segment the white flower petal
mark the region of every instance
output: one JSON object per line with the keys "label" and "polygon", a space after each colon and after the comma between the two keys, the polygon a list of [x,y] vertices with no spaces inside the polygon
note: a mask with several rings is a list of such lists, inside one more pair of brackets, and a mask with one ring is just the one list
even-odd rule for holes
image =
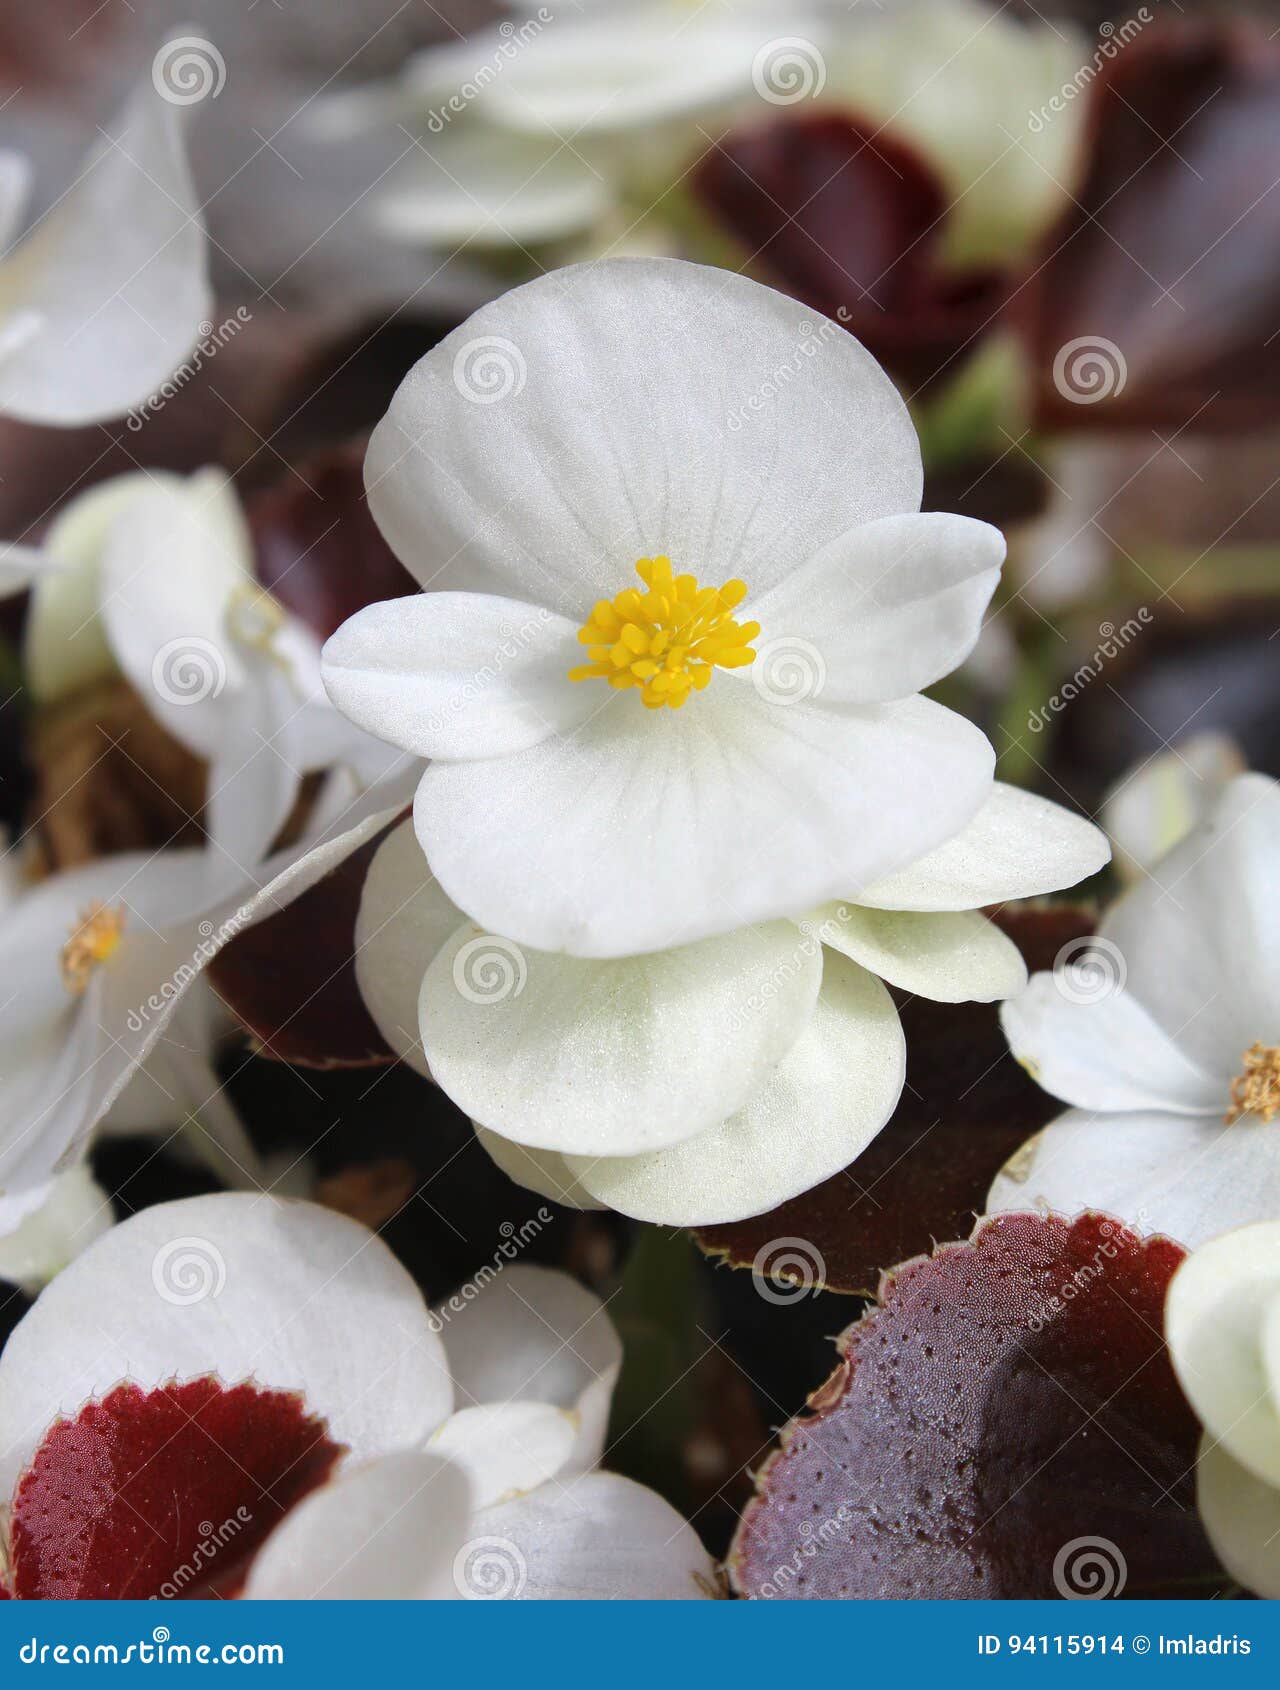
{"label": "white flower petal", "polygon": [[115,1223],[111,1200],[93,1177],[86,1163],[79,1163],[53,1179],[42,1205],[29,1214],[9,1236],[0,1237],[0,1278],[21,1286],[34,1294]]}
{"label": "white flower petal", "polygon": [[452,1566],[458,1544],[465,1538],[472,1509],[469,1484],[463,1469],[433,1454],[403,1450],[357,1467],[305,1497],[277,1526],[253,1560],[244,1593],[247,1599],[284,1600],[381,1600],[444,1599],[453,1595]]}
{"label": "white flower petal", "polygon": [[1017,946],[993,923],[976,912],[895,912],[864,908],[854,903],[834,902],[821,906],[805,919],[805,926],[816,928],[824,942],[897,988],[941,1002],[991,1001],[1011,996],[1027,984],[1026,968]]}
{"label": "white flower petal", "polygon": [[1152,1110],[1214,1117],[1220,1123],[1230,1100],[1226,1078],[1200,1070],[1144,1010],[1132,993],[1116,983],[1119,962],[1106,950],[1098,951],[1097,975],[1083,973],[1087,960],[1051,972],[1035,973],[1022,993],[1001,1006],[1001,1024],[1014,1055],[1044,1090],[1077,1107],[1102,1111]]}
{"label": "white flower petal", "polygon": [[579,1432],[569,1466],[575,1472],[595,1465],[603,1448],[611,1396],[622,1362],[620,1338],[598,1299],[563,1272],[523,1264],[507,1265],[485,1283],[472,1282],[434,1310],[434,1321],[443,1337],[459,1410],[474,1405],[519,1402],[545,1403],[576,1414]]}
{"label": "white flower petal", "polygon": [[324,683],[332,703],[360,727],[419,756],[451,759],[495,756],[521,751],[553,734],[570,731],[599,705],[598,689],[568,682],[569,670],[585,660],[575,624],[540,607],[494,596],[464,593],[428,593],[372,604],[348,620],[326,643],[323,654]]}
{"label": "white flower petal", "polygon": [[748,1100],[771,1067],[791,1048],[813,1011],[823,971],[821,946],[785,921],[666,951],[604,962],[521,949],[465,924],[440,951],[426,972],[419,1003],[419,1027],[431,1075],[457,1105],[492,1131],[534,1148],[598,1155],[624,1155],[661,1148],[714,1126]]}
{"label": "white flower petal", "polygon": [[1190,1403],[1209,1434],[1254,1475],[1272,1485],[1280,1485],[1280,1400],[1272,1393],[1262,1344],[1266,1317],[1280,1299],[1280,1223],[1272,1220],[1231,1230],[1198,1247],[1180,1266],[1171,1281],[1165,1305],[1165,1333],[1173,1366]]}
{"label": "white flower petal", "polygon": [[30,162],[23,154],[7,149],[0,151],[0,252],[4,251],[17,236],[28,199],[32,172]]}
{"label": "white flower petal", "polygon": [[0,411],[34,423],[73,425],[118,416],[150,395],[190,351],[213,304],[205,270],[204,228],[181,142],[179,111],[156,92],[148,74],[125,108],[117,136],[101,139],[67,193],[4,261],[0,278],[5,314],[32,313],[39,327],[0,364]]}
{"label": "white flower petal", "polygon": [[13,543],[0,542],[0,598],[13,595],[39,583],[47,575],[59,572],[57,561],[46,549]]}
{"label": "white flower petal", "polygon": [[431,1437],[429,1450],[461,1468],[470,1480],[474,1508],[482,1508],[512,1499],[555,1477],[573,1456],[578,1430],[576,1414],[542,1402],[512,1402],[464,1408],[452,1415]]}
{"label": "white flower petal", "polygon": [[355,927],[355,972],[361,996],[383,1037],[400,1058],[425,1076],[430,1077],[418,1030],[418,1005],[424,973],[438,951],[457,929],[462,914],[443,894],[429,871],[410,819],[404,820],[387,836],[373,857],[364,884]]}
{"label": "white flower petal", "polygon": [[1162,1113],[1113,1115],[1068,1111],[1027,1142],[994,1180],[986,1204],[988,1212],[1037,1209],[1073,1216],[1088,1208],[1113,1214],[1145,1234],[1164,1234],[1192,1250],[1226,1229],[1280,1213],[1280,1124],[1225,1127],[1220,1120],[1202,1120]]}
{"label": "white flower petal", "polygon": [[568,741],[549,740],[513,757],[429,767],[414,803],[418,837],[443,888],[480,926],[535,948],[584,956],[621,956],[677,945],[804,910],[826,899],[848,895],[962,828],[989,792],[994,753],[973,724],[922,697],[870,708],[766,705],[747,680],[718,678],[682,711],[648,711],[631,695],[618,692]]}
{"label": "white flower petal", "polygon": [[[707,584],[741,577],[759,595],[825,545],[864,521],[918,508],[921,484],[918,442],[904,406],[889,380],[856,341],[832,324],[820,337],[812,314],[788,298],[730,272],[666,259],[617,259],[559,269],[482,308],[414,367],[374,433],[365,466],[370,507],[390,544],[423,586],[493,592],[542,604],[580,624],[596,602],[636,583],[635,561],[663,553]],[[805,365],[797,379],[779,384],[778,367],[794,356]]]}
{"label": "white flower petal", "polygon": [[588,1473],[566,1485],[548,1485],[529,1496],[482,1512],[472,1523],[488,1540],[501,1542],[514,1572],[509,1597],[527,1600],[696,1600],[716,1595],[715,1568],[692,1527],[653,1491],[612,1473]]}
{"label": "white flower petal", "polygon": [[331,1436],[358,1459],[418,1444],[449,1414],[453,1396],[443,1349],[416,1285],[384,1244],[361,1225],[317,1205],[227,1193],[153,1206],[116,1226],[54,1279],[13,1333],[0,1359],[0,1489],[8,1495],[51,1422],[126,1378],[145,1388],[215,1373],[227,1385],[252,1379],[264,1388],[300,1391],[309,1412],[325,1419]]}
{"label": "white flower petal", "polygon": [[1255,1042],[1271,1043],[1280,1027],[1280,902],[1275,895],[1276,842],[1280,837],[1280,786],[1266,776],[1246,773],[1231,782],[1197,828],[1112,906],[1099,931],[1126,958],[1129,989],[1192,1061],[1209,1071],[1232,1075],[1242,1072],[1244,1052]]}
{"label": "white flower petal", "polygon": [[885,909],[926,911],[971,909],[1063,889],[1100,870],[1109,859],[1110,849],[1100,829],[1050,801],[997,781],[982,808],[965,826],[934,849],[858,893],[859,903]]}
{"label": "white flower petal", "polygon": [[593,1196],[623,1213],[660,1224],[686,1226],[732,1221],[766,1211],[832,1176],[855,1159],[887,1121],[898,1101],[905,1074],[905,1047],[900,1023],[890,996],[878,980],[841,956],[827,957],[822,991],[809,1026],[743,1109],[722,1124],[666,1150],[625,1158],[568,1157],[570,1169]]}
{"label": "white flower petal", "polygon": [[1132,880],[1145,873],[1198,824],[1232,778],[1245,771],[1246,763],[1238,746],[1225,734],[1207,732],[1193,735],[1131,771],[1105,796],[1099,818],[1115,847],[1117,868]]}
{"label": "white flower petal", "polygon": [[761,641],[807,641],[822,658],[821,698],[826,702],[873,703],[908,697],[952,672],[973,650],[1006,553],[1001,531],[981,521],[943,513],[913,513],[882,518],[856,529],[825,547],[749,606],[762,627]]}
{"label": "white flower petal", "polygon": [[516,1183],[559,1204],[583,1210],[599,1210],[605,1207],[588,1194],[571,1172],[564,1156],[557,1151],[527,1148],[473,1123],[478,1141],[497,1167]]}
{"label": "white flower petal", "polygon": [[1261,1479],[1237,1461],[1226,1450],[1207,1437],[1202,1441],[1197,1468],[1197,1505],[1201,1520],[1216,1555],[1234,1580],[1263,1599],[1280,1600],[1280,1487]]}

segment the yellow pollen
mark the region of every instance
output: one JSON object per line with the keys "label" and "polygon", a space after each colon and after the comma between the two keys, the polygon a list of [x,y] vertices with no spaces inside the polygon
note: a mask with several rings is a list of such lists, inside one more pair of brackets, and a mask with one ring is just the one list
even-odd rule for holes
{"label": "yellow pollen", "polygon": [[271,594],[254,583],[246,581],[234,589],[228,602],[226,614],[228,633],[239,643],[278,658],[273,642],[286,621],[285,611]]}
{"label": "yellow pollen", "polygon": [[1232,1080],[1230,1088],[1231,1107],[1224,1119],[1229,1126],[1246,1113],[1254,1113],[1267,1123],[1280,1111],[1280,1046],[1266,1046],[1256,1041],[1243,1055],[1243,1073]]}
{"label": "yellow pollen", "polygon": [[740,580],[732,580],[717,588],[700,588],[693,574],[673,575],[669,557],[641,558],[635,567],[645,590],[629,587],[610,600],[599,601],[577,635],[591,661],[568,672],[571,682],[600,678],[616,689],[636,688],[644,705],[650,709],[683,707],[692,692],[705,689],[716,666],[731,669],[751,665],[756,655],[749,644],[760,632],[759,623],[734,621],[732,613],[745,599],[748,587]]}
{"label": "yellow pollen", "polygon": [[124,926],[123,907],[110,908],[96,902],[87,909],[61,950],[60,964],[63,981],[70,993],[76,997],[83,994],[95,969],[110,958],[117,949]]}

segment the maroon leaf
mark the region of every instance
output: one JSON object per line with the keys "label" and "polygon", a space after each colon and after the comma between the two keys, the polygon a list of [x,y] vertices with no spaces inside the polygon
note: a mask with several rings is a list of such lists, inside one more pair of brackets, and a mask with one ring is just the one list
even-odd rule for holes
{"label": "maroon leaf", "polygon": [[[930,1246],[934,1239],[966,1234],[974,1216],[983,1209],[992,1178],[1025,1140],[1061,1111],[1061,1103],[1040,1090],[1010,1054],[993,1004],[942,1005],[917,997],[899,1003],[907,1044],[907,1081],[897,1112],[852,1166],[804,1194],[759,1217],[702,1229],[695,1236],[703,1248],[738,1267],[750,1267],[760,1253],[780,1239],[802,1239],[810,1246],[805,1257],[827,1289],[871,1294],[883,1262],[901,1260]],[[1093,930],[1093,914],[1079,906],[1006,906],[995,919],[1018,944],[1031,970],[1049,969],[1061,946]]]}
{"label": "maroon leaf", "polygon": [[[1044,425],[1232,428],[1259,426],[1280,416],[1280,266],[1275,262],[1280,230],[1280,45],[1241,20],[1197,20],[1150,28],[1111,60],[1094,88],[1089,124],[1087,173],[1076,203],[1051,236],[1047,258],[1020,299],[1036,355],[1038,412]],[[1063,352],[1078,341],[1080,364]]]}
{"label": "maroon leaf", "polygon": [[732,134],[705,158],[692,179],[697,198],[744,247],[747,264],[803,302],[840,321],[911,387],[921,386],[951,363],[999,315],[1007,279],[992,271],[944,272],[939,255],[948,202],[941,181],[915,150],[846,116],[825,115],[800,119],[793,117]]}
{"label": "maroon leaf", "polygon": [[1209,1596],[1226,1587],[1194,1510],[1194,1474],[1199,1428],[1175,1381],[1161,1334],[1166,1285],[1185,1252],[1167,1239],[1144,1240],[1095,1213],[1077,1219],[1013,1213],[982,1221],[968,1243],[948,1245],[896,1268],[880,1282],[880,1304],[839,1338],[840,1366],[810,1401],[811,1413],[790,1423],[735,1536],[729,1567],[739,1593],[760,1598],[1041,1598],[1056,1595]]}
{"label": "maroon leaf", "polygon": [[279,912],[233,938],[209,965],[210,980],[224,1001],[260,1045],[263,1054],[279,1061],[312,1067],[369,1066],[395,1060],[363,1003],[354,973],[355,924],[368,866],[389,828],[360,847],[309,890]]}
{"label": "maroon leaf", "polygon": [[362,471],[364,444],[353,443],[317,454],[249,501],[247,512],[255,545],[259,580],[323,640],[365,604],[417,592],[417,584],[398,561],[375,524],[365,497]]}

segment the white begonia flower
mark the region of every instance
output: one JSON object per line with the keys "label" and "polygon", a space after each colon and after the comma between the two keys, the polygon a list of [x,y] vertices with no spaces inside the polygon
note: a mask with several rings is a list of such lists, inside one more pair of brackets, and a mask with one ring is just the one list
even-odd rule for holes
{"label": "white begonia flower", "polygon": [[708,1224],[766,1211],[852,1163],[893,1113],[904,1079],[904,1035],[883,981],[938,1001],[991,1000],[1020,990],[1027,976],[1017,947],[978,911],[983,905],[1060,888],[1101,866],[1107,849],[1099,830],[1040,799],[997,784],[982,811],[960,835],[854,900],[821,906],[798,924],[780,919],[655,954],[600,960],[534,951],[477,930],[434,881],[409,821],[389,833],[369,866],[357,919],[355,969],[362,994],[387,1043],[408,1063],[433,1078],[476,1123],[482,1144],[504,1172],[539,1193],[580,1207],[609,1206],[639,1218],[671,1225]]}
{"label": "white begonia flower", "polygon": [[958,833],[991,795],[994,752],[973,724],[919,695],[972,649],[1004,555],[998,530],[958,515],[920,514],[921,464],[915,432],[895,388],[858,342],[837,329],[820,343],[802,306],[741,276],[668,259],[627,259],[576,266],[528,284],[478,312],[414,367],[373,435],[365,467],[370,506],[387,540],[427,592],[363,609],[326,642],[322,664],[329,697],[361,727],[432,761],[418,790],[414,822],[433,871],[450,897],[483,928],[541,949],[603,958],[667,948],[851,897]]}
{"label": "white begonia flower", "polygon": [[557,1271],[510,1264],[483,1286],[468,1285],[433,1315],[405,1270],[379,1239],[358,1223],[315,1205],[226,1194],[153,1206],[116,1227],[55,1279],[13,1333],[0,1360],[0,1490],[11,1499],[1,1560],[10,1594],[20,1597],[243,1594],[251,1598],[700,1598],[715,1594],[713,1566],[691,1528],[652,1491],[596,1469],[622,1351],[598,1299]]}
{"label": "white begonia flower", "polygon": [[0,1279],[17,1285],[32,1297],[114,1223],[111,1199],[93,1177],[86,1163],[77,1163],[59,1174],[50,1182],[43,1204],[29,1212],[13,1232],[0,1236]]}
{"label": "white begonia flower", "polygon": [[1087,1207],[1103,1209],[1149,1232],[1165,1233],[1190,1249],[1228,1228],[1280,1214],[1280,915],[1274,889],[1280,853],[1280,787],[1268,777],[1249,773],[1233,779],[1194,830],[1109,909],[1094,940],[1068,947],[1055,970],[1034,975],[1025,992],[1003,1005],[1001,1019],[1013,1053],[1040,1085],[1072,1107],[1023,1148],[996,1179],[987,1202],[990,1211],[1042,1207],[1071,1216]]}
{"label": "white begonia flower", "polygon": [[307,123],[337,143],[372,125],[398,126],[418,137],[418,145],[372,202],[373,222],[395,239],[433,245],[526,246],[582,233],[629,197],[648,203],[680,174],[686,154],[706,148],[708,127],[723,127],[723,116],[741,102],[768,112],[753,84],[753,66],[770,37],[765,22],[721,7],[648,3],[620,15],[574,16],[539,7],[531,17],[415,54],[395,80],[329,96],[318,101]]}
{"label": "white begonia flower", "polygon": [[1280,1221],[1270,1220],[1227,1232],[1194,1251],[1177,1270],[1170,1285],[1165,1311],[1166,1340],[1177,1377],[1205,1430],[1197,1467],[1197,1505],[1213,1548],[1232,1577],[1264,1599],[1280,1599]]}
{"label": "white begonia flower", "polygon": [[0,1235],[8,1233],[49,1200],[55,1175],[81,1158],[95,1129],[116,1105],[115,1124],[122,1128],[153,1125],[153,1087],[169,1100],[168,1122],[194,1112],[213,1138],[237,1152],[237,1124],[209,1066],[201,1000],[183,1003],[205,966],[235,934],[289,904],[391,820],[397,812],[374,807],[388,796],[379,789],[350,806],[344,825],[275,855],[250,874],[205,851],[187,849],[111,856],[40,881],[0,912]]}
{"label": "white begonia flower", "polygon": [[35,587],[25,639],[25,658],[32,691],[39,702],[49,704],[94,681],[122,671],[151,715],[181,744],[209,765],[205,828],[215,848],[246,868],[257,864],[291,813],[306,772],[347,764],[364,784],[387,777],[395,764],[383,745],[353,730],[328,702],[320,679],[318,639],[254,579],[252,541],[236,494],[223,471],[208,468],[189,477],[147,471],[114,478],[73,499],[51,527],[47,549],[59,568]]}
{"label": "white begonia flower", "polygon": [[1029,22],[977,0],[912,0],[837,36],[827,50],[826,103],[836,103],[915,145],[940,176],[954,203],[947,225],[947,252],[956,263],[1008,263],[1011,255],[1026,254],[1068,204],[1077,169],[1087,101],[1078,94],[1077,77],[1091,56],[1084,35],[1063,20]]}
{"label": "white begonia flower", "polygon": [[162,98],[147,73],[109,133],[104,132],[67,190],[20,240],[19,236],[28,187],[27,167],[11,153],[0,157],[0,412],[31,423],[70,426],[118,417],[150,396],[192,348],[210,314],[212,297],[206,273],[204,224],[182,146],[180,108]]}
{"label": "white begonia flower", "polygon": [[1108,792],[1100,808],[1099,820],[1115,848],[1115,866],[1128,881],[1144,874],[1195,827],[1229,782],[1247,768],[1242,751],[1227,735],[1205,731],[1189,737],[1132,769]]}

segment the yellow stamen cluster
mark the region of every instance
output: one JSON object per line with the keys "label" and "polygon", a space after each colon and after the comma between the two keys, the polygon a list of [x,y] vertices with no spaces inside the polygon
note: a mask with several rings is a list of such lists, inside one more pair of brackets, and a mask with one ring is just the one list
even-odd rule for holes
{"label": "yellow stamen cluster", "polygon": [[1231,1107],[1225,1117],[1226,1124],[1231,1125],[1245,1113],[1254,1113],[1267,1123],[1280,1111],[1280,1046],[1265,1046],[1257,1041],[1243,1055],[1243,1072],[1232,1081],[1230,1088]]}
{"label": "yellow stamen cluster", "polygon": [[68,991],[76,997],[83,994],[95,969],[110,958],[118,946],[124,926],[123,907],[110,908],[96,902],[85,912],[62,948],[60,955],[61,974]]}
{"label": "yellow stamen cluster", "polygon": [[719,588],[700,588],[693,574],[673,575],[669,557],[638,560],[635,568],[646,590],[628,588],[609,601],[600,600],[577,635],[591,662],[568,671],[571,682],[599,678],[618,689],[637,688],[646,708],[682,707],[692,692],[706,688],[714,667],[735,668],[750,665],[756,655],[749,644],[760,632],[757,622],[737,623],[730,614],[746,597],[747,587],[741,580],[731,580]]}
{"label": "yellow stamen cluster", "polygon": [[254,583],[246,581],[234,589],[228,601],[226,614],[228,631],[233,638],[245,646],[275,657],[274,642],[286,619],[284,610],[271,594]]}

